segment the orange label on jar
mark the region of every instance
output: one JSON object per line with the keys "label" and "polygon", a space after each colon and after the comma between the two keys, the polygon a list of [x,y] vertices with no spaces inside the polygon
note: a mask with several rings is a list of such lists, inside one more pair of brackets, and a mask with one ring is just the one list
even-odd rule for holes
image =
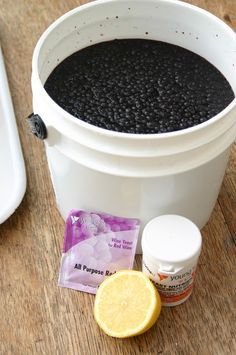
{"label": "orange label on jar", "polygon": [[188,298],[192,291],[196,265],[186,267],[179,272],[175,274],[171,274],[167,275],[167,274],[160,273],[152,268],[152,265],[148,265],[143,259],[143,272],[146,273],[156,286],[161,298],[163,304],[170,305],[178,304]]}
{"label": "orange label on jar", "polygon": [[[191,294],[193,288],[193,284],[191,284],[185,291],[181,293],[176,295],[172,295],[166,296],[164,292],[164,295],[162,291],[159,291],[159,293],[163,303],[171,303],[178,302],[185,299],[186,298]],[[157,288],[158,290],[158,287]]]}

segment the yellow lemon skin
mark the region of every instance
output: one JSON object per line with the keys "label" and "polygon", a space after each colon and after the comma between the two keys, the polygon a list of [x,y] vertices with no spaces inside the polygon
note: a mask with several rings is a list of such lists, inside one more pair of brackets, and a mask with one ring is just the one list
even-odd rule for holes
{"label": "yellow lemon skin", "polygon": [[161,308],[161,301],[157,289],[145,274],[139,271],[129,270],[122,270],[109,277],[103,281],[98,290],[95,298],[94,309],[94,315],[96,321],[100,327],[107,335],[118,338],[126,338],[138,335],[143,333],[153,326],[160,314]]}

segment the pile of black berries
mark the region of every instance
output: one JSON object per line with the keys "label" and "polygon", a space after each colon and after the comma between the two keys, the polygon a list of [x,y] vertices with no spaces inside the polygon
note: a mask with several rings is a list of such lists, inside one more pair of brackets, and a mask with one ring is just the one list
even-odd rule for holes
{"label": "pile of black berries", "polygon": [[229,84],[222,74],[211,64],[201,57],[187,50],[177,46],[157,41],[138,39],[127,39],[105,42],[88,47],[75,53],[59,64],[49,77],[45,85],[45,89],[55,102],[74,116],[93,125],[114,131],[140,134],[172,132],[197,125],[208,120],[224,109],[235,97]]}

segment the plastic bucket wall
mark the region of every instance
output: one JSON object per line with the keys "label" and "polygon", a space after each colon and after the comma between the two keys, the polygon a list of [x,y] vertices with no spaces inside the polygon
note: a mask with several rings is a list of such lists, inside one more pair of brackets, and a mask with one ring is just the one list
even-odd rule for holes
{"label": "plastic bucket wall", "polygon": [[218,68],[226,77],[236,93],[236,36],[230,28],[217,18],[205,11],[191,5],[177,1],[139,0],[126,1],[104,0],[84,5],[64,15],[49,27],[41,37],[34,51],[32,79],[33,101],[34,113],[39,114],[47,126],[48,136],[45,142],[47,156],[58,207],[64,219],[71,208],[96,210],[122,216],[140,218],[143,224],[158,215],[167,213],[183,215],[192,220],[201,228],[208,220],[216,201],[224,174],[228,158],[229,148],[236,135],[235,100],[222,112],[207,122],[185,130],[165,134],[139,135],[113,132],[93,126],[75,118],[57,105],[47,94],[43,86],[50,73],[65,58],[76,51],[92,44],[117,38],[143,38],[159,40],[182,46],[204,57]]}

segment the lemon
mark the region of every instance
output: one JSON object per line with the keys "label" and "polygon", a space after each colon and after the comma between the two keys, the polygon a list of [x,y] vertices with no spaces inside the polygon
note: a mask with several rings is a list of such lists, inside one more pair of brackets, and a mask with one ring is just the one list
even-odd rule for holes
{"label": "lemon", "polygon": [[142,272],[131,270],[124,270],[118,272],[104,280],[101,284],[96,294],[94,308],[94,315],[97,322],[101,329],[108,335],[119,338],[125,338],[137,335],[142,333],[149,329],[156,321],[160,313],[161,307],[161,302],[160,297],[155,287],[146,275]]}

